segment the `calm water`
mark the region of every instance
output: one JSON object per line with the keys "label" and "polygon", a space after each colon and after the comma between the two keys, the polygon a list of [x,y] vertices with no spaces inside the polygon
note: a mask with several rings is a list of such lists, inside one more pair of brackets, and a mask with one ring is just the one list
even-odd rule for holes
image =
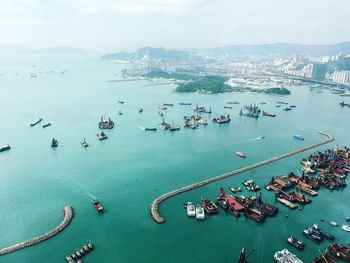
{"label": "calm water", "polygon": [[[334,134],[337,144],[349,146],[350,109],[338,106],[342,98],[325,91],[320,95],[305,86],[292,89],[292,95],[287,97],[237,93],[214,95],[188,94],[175,94],[173,85],[154,81],[106,82],[118,77],[122,66],[93,57],[25,56],[2,56],[0,62],[0,144],[11,144],[12,150],[0,154],[0,194],[1,204],[0,246],[3,247],[41,234],[57,225],[62,217],[62,207],[72,205],[76,214],[67,229],[52,239],[0,258],[0,262],[63,262],[65,255],[88,240],[92,240],[97,249],[84,258],[84,262],[233,262],[238,257],[241,247],[258,249],[250,256],[251,262],[273,262],[273,252],[286,247],[306,262],[328,245],[328,240],[319,245],[302,237],[303,228],[318,221],[322,217],[343,223],[350,214],[348,202],[350,195],[349,188],[332,192],[322,189],[311,205],[304,207],[303,211],[291,211],[280,205],[280,214],[260,225],[244,217],[237,219],[221,210],[218,216],[209,217],[203,222],[188,218],[182,205],[183,201],[199,202],[201,197],[215,198],[221,186],[240,185],[244,179],[253,177],[261,186],[273,176],[285,174],[300,167],[299,162],[305,153],[200,188],[168,200],[161,205],[161,212],[167,223],[158,226],[150,217],[149,206],[154,198],[166,191],[253,163],[324,139],[317,134],[318,129]],[[183,124],[182,116],[192,112],[195,104],[212,106],[213,116],[230,111],[233,120],[227,125],[217,125],[210,122],[207,127],[170,133],[160,130],[156,132],[144,132],[139,126],[156,127],[161,120],[157,107],[164,102],[175,104],[164,113],[167,121]],[[243,103],[268,102],[260,108],[277,113],[277,118],[262,117],[257,120],[238,116],[240,105],[234,105],[232,110],[223,108],[227,100],[237,100]],[[97,123],[101,115],[111,116],[117,127],[107,132],[109,139],[101,142],[96,139]],[[321,221],[321,226],[335,234],[339,242],[350,243],[350,234]],[[303,253],[287,245],[285,240],[291,234],[305,240],[306,247]],[[91,205],[92,196],[99,198],[107,210],[103,215],[98,215]],[[280,99],[298,106],[289,113],[274,107]],[[32,128],[28,125],[40,116],[53,125],[43,130],[40,125]],[[244,151],[249,158],[243,160],[233,155],[235,151]],[[50,147],[51,137],[59,139],[59,146],[56,150]],[[299,133],[306,138],[304,142],[293,140],[291,135]],[[264,200],[273,202],[273,194],[263,190]],[[86,149],[81,147],[80,142],[84,136],[91,145]],[[193,102],[193,106],[178,106],[179,101]],[[30,78],[30,72],[35,72],[38,78]],[[144,113],[138,114],[138,107],[144,107]],[[125,105],[118,104],[117,100],[125,100]],[[267,136],[263,141],[256,138],[263,135]],[[118,110],[122,110],[123,116],[118,116]],[[41,73],[53,70],[48,74]]]}

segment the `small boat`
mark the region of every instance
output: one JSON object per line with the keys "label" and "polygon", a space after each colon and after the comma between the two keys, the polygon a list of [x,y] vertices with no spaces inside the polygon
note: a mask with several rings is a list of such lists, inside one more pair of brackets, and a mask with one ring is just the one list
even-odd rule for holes
{"label": "small boat", "polygon": [[302,136],[298,134],[294,135],[293,134],[293,138],[299,140],[304,140],[306,139]]}
{"label": "small boat", "polygon": [[118,103],[120,104],[124,104],[124,101],[120,101],[119,99]]}
{"label": "small boat", "polygon": [[167,110],[167,107],[163,104],[164,105],[160,105],[158,108],[161,110]]}
{"label": "small boat", "polygon": [[162,105],[167,106],[171,106],[172,108],[173,104],[171,103],[165,103]]}
{"label": "small boat", "polygon": [[339,226],[337,225],[339,224],[334,221],[330,221],[330,225],[331,225],[335,227]]}
{"label": "small boat", "polygon": [[81,140],[81,145],[84,147],[88,147],[89,145],[86,141],[84,137],[82,142]]}
{"label": "small boat", "polygon": [[227,101],[229,102],[225,102],[228,104],[241,104],[237,101]]}
{"label": "small boat", "polygon": [[276,114],[272,113],[267,113],[269,112],[262,111],[263,115],[263,116],[276,117]]}
{"label": "small boat", "polygon": [[179,105],[191,105],[191,103],[187,102],[179,102]]}
{"label": "small boat", "polygon": [[296,108],[296,105],[292,105],[288,106],[291,108]]}
{"label": "small boat", "polygon": [[70,258],[77,259],[78,257],[75,252],[72,252],[70,256],[72,257]]}
{"label": "small boat", "polygon": [[188,216],[192,217],[196,216],[196,209],[194,205],[192,204],[194,203],[188,202],[186,207],[187,213]]}
{"label": "small boat", "polygon": [[65,257],[66,261],[70,263],[71,262],[73,262],[73,258],[69,255],[68,255]]}
{"label": "small boat", "polygon": [[232,109],[232,107],[230,106],[224,106],[225,109]]}
{"label": "small boat", "polygon": [[11,149],[10,145],[2,145],[4,146],[0,146],[0,152],[6,151]]}
{"label": "small boat", "polygon": [[83,256],[81,254],[78,249],[76,252],[75,250],[75,254],[80,258]]}
{"label": "small boat", "polygon": [[79,250],[79,252],[82,254],[80,255],[85,255],[86,254],[85,250],[81,247]]}
{"label": "small boat", "polygon": [[293,236],[291,236],[287,238],[287,243],[288,243],[292,246],[298,249],[299,250],[303,250],[305,246],[304,242],[300,240],[299,240]]}
{"label": "small boat", "polygon": [[276,107],[281,107],[280,103],[279,105],[276,105]]}
{"label": "small boat", "polygon": [[342,230],[347,231],[345,232],[350,232],[350,226],[346,225],[342,225]]}
{"label": "small boat", "polygon": [[99,141],[100,140],[104,140],[108,138],[108,137],[102,130],[100,133],[96,134],[96,135]]}
{"label": "small boat", "polygon": [[90,250],[88,246],[87,245],[83,245],[83,250],[84,248],[85,252],[89,252]]}
{"label": "small boat", "polygon": [[93,250],[94,247],[91,241],[90,240],[87,244],[88,248],[91,250]]}
{"label": "small boat", "polygon": [[205,218],[205,213],[203,207],[202,207],[198,205],[197,204],[196,211],[196,219],[200,220],[204,220]]}
{"label": "small boat", "polygon": [[144,128],[145,131],[157,131],[157,128]]}
{"label": "small boat", "polygon": [[42,128],[45,128],[51,126],[51,123],[47,123],[43,125],[42,124]]}
{"label": "small boat", "polygon": [[243,190],[239,187],[230,187],[230,190],[234,193],[240,192]]}
{"label": "small boat", "polygon": [[197,123],[201,125],[208,125],[207,119],[205,118],[203,118],[197,121]]}
{"label": "small boat", "polygon": [[287,111],[289,111],[293,109],[289,107],[288,107],[287,107],[282,110]]}
{"label": "small boat", "polygon": [[242,152],[237,151],[235,154],[240,157],[245,158],[246,158],[246,155]]}
{"label": "small boat", "polygon": [[38,120],[30,124],[31,128],[32,127],[36,125],[42,121],[43,119],[42,118],[38,118]]}
{"label": "small boat", "polygon": [[264,136],[261,136],[257,138],[261,139],[264,139],[266,137]]}
{"label": "small boat", "polygon": [[118,112],[119,115],[122,115],[122,111],[120,109]]}
{"label": "small boat", "polygon": [[202,199],[201,202],[201,206],[203,207],[205,212],[209,215],[216,214],[218,213],[218,209],[216,205],[209,199]]}
{"label": "small boat", "polygon": [[172,126],[169,127],[169,131],[176,131],[180,130],[180,125],[174,125],[174,124],[173,122]]}
{"label": "small boat", "polygon": [[346,221],[349,222],[350,222],[350,217],[346,217]]}
{"label": "small boat", "polygon": [[51,147],[57,147],[58,145],[58,140],[54,138],[52,138]]}
{"label": "small boat", "polygon": [[97,211],[98,212],[104,213],[102,212],[104,212],[104,208],[99,200],[95,199],[92,201],[92,203],[94,207]]}
{"label": "small boat", "polygon": [[139,108],[138,112],[141,113],[143,112],[143,108]]}

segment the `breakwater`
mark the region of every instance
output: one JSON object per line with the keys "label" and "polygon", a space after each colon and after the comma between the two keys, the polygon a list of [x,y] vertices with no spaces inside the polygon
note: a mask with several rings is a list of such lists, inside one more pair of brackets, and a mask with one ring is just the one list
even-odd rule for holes
{"label": "breakwater", "polygon": [[191,184],[181,188],[165,193],[158,197],[152,202],[150,210],[152,217],[156,223],[164,223],[165,219],[160,215],[159,210],[159,205],[165,200],[171,197],[190,190],[200,187],[204,185],[224,179],[256,168],[279,160],[283,159],[302,152],[315,148],[333,141],[335,138],[329,134],[324,132],[318,132],[319,134],[327,137],[327,139],[321,142],[306,146],[290,152],[268,159],[262,161],[245,167],[234,170],[230,172],[219,175],[196,183]]}
{"label": "breakwater", "polygon": [[62,231],[70,222],[73,216],[73,211],[72,207],[66,205],[63,209],[64,213],[64,217],[60,224],[58,226],[42,235],[10,246],[5,248],[0,249],[0,255],[4,255],[18,250],[41,242],[51,238],[55,235]]}

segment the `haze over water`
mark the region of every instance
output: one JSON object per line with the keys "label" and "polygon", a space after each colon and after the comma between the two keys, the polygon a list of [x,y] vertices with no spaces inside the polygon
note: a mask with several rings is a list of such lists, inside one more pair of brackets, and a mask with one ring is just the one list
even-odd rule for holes
{"label": "haze over water", "polygon": [[[84,258],[84,262],[231,262],[237,258],[242,247],[257,249],[250,257],[252,262],[273,262],[273,253],[288,246],[285,240],[290,234],[305,240],[306,248],[302,253],[291,247],[287,248],[306,262],[327,246],[328,240],[319,245],[302,237],[302,229],[316,221],[343,243],[350,243],[349,234],[319,221],[321,217],[343,223],[348,213],[349,188],[332,192],[322,189],[310,205],[304,207],[303,211],[292,211],[278,204],[280,211],[278,215],[259,224],[242,216],[238,220],[221,209],[218,216],[210,216],[203,222],[188,218],[182,203],[188,201],[199,202],[201,197],[216,198],[222,185],[228,193],[228,187],[241,184],[244,179],[252,177],[261,186],[271,178],[300,168],[299,160],[311,151],[181,194],[162,203],[160,210],[166,220],[166,224],[158,225],[150,217],[149,207],[152,200],[164,192],[275,156],[325,139],[316,132],[322,130],[334,135],[336,139],[334,143],[318,148],[322,150],[337,144],[344,146],[350,143],[348,135],[350,110],[338,105],[342,98],[327,91],[320,94],[306,86],[292,88],[292,95],[283,97],[279,96],[247,93],[230,93],[215,95],[173,93],[173,84],[159,85],[159,81],[106,82],[119,77],[122,66],[91,56],[69,56],[1,55],[0,70],[0,94],[2,109],[0,113],[0,144],[11,144],[12,150],[0,154],[1,178],[0,190],[2,203],[1,207],[0,246],[4,247],[41,234],[57,225],[62,217],[62,207],[71,205],[75,212],[73,220],[65,230],[50,240],[0,258],[0,262],[62,262],[65,255],[91,239],[97,248]],[[166,120],[183,126],[183,115],[192,114],[195,104],[211,106],[213,110],[210,119],[221,113],[231,113],[232,121],[226,125],[217,125],[210,121],[208,126],[192,130],[185,129],[172,133],[166,131],[146,132],[138,127],[157,127],[161,120],[157,112],[161,103],[175,103],[164,112]],[[225,102],[234,100],[244,103],[268,102],[260,108],[277,114],[277,118],[261,117],[257,120],[238,116],[240,105],[234,105],[232,110],[223,108]],[[112,118],[116,124],[115,129],[106,131],[109,140],[98,141],[95,134],[99,131],[97,125],[101,115]],[[90,204],[93,196],[102,201],[107,211],[99,216]],[[288,113],[275,106],[280,99],[298,106]],[[39,117],[53,124],[50,128],[28,125]],[[263,199],[273,203],[273,194],[262,189]],[[53,150],[50,146],[52,136],[59,140],[59,147]],[[242,160],[234,155],[234,151],[243,151],[248,157]],[[307,138],[302,142],[291,138],[296,132]],[[91,146],[82,149],[80,142],[84,136]],[[178,102],[192,102],[192,106],[179,106]],[[37,78],[29,77],[30,72],[37,72]],[[138,113],[139,106],[145,108],[143,113]],[[117,100],[124,100],[125,104],[118,104]],[[256,138],[265,135],[264,141]],[[123,112],[122,116],[117,115],[119,110]]]}

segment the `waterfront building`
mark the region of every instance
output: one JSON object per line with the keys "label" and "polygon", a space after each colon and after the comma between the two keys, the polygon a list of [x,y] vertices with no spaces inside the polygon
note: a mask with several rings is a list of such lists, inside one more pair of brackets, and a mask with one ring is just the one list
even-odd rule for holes
{"label": "waterfront building", "polygon": [[350,71],[335,71],[332,75],[332,81],[341,84],[350,84]]}

